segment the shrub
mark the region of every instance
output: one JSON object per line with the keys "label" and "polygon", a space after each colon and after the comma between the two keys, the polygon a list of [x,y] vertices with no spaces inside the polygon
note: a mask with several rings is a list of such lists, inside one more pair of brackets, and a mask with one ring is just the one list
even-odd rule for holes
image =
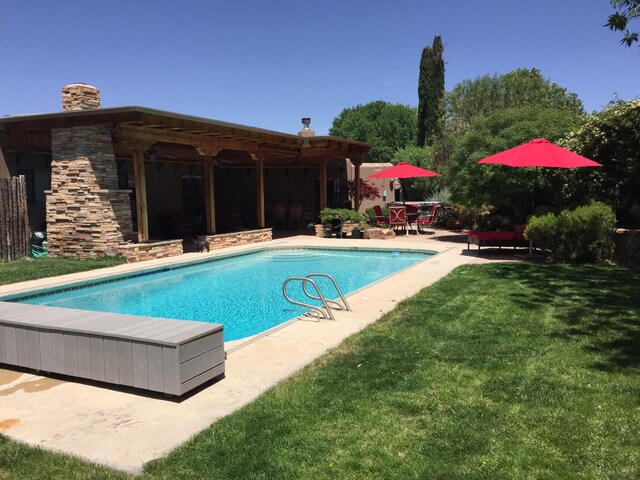
{"label": "shrub", "polygon": [[437,188],[433,189],[431,193],[425,197],[425,201],[430,202],[436,202],[444,204],[449,204],[451,200],[451,191],[446,187],[441,188]]}
{"label": "shrub", "polygon": [[342,222],[349,221],[356,223],[360,223],[364,221],[364,216],[356,211],[351,209],[339,208],[334,209],[332,208],[324,208],[320,213],[321,223],[328,223],[334,220],[341,220]]}
{"label": "shrub", "polygon": [[478,230],[483,229],[480,227],[486,227],[485,217],[489,214],[493,207],[488,205],[483,205],[479,207],[468,206],[457,204],[453,204],[452,209],[454,214],[458,220],[462,221],[466,228],[470,228],[474,230]]}
{"label": "shrub", "polygon": [[598,202],[592,202],[588,205],[579,207],[574,210],[564,210],[558,215],[550,213],[540,216],[531,216],[525,234],[536,246],[549,251],[552,260],[561,263],[592,263],[610,260],[613,256],[613,231],[615,227],[615,218],[612,209],[605,204]]}
{"label": "shrub", "polygon": [[366,222],[371,225],[375,225],[376,223],[376,216],[374,211],[373,208],[367,208],[364,214]]}

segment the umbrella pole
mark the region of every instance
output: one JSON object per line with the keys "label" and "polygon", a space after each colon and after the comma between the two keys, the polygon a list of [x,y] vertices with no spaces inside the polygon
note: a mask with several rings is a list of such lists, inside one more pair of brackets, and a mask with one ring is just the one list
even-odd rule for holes
{"label": "umbrella pole", "polygon": [[[535,169],[534,183],[533,188],[532,200],[531,215],[533,216],[535,209],[535,199],[537,187],[538,179],[539,168],[537,166]],[[533,244],[531,239],[529,242],[529,256],[531,256],[533,252]]]}

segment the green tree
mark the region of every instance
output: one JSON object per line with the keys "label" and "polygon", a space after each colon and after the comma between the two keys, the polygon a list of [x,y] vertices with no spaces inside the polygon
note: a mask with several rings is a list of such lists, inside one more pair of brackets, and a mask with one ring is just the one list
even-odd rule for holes
{"label": "green tree", "polygon": [[[563,193],[565,201],[576,205],[582,203],[586,197],[610,204],[617,203],[617,212],[620,226],[640,227],[640,99],[626,101],[616,101],[603,110],[587,117],[581,125],[574,129],[557,143],[562,146],[602,164],[603,168],[585,169],[575,169],[565,181],[563,185]],[[616,187],[619,194],[617,199],[615,195]]]}
{"label": "green tree", "polygon": [[344,109],[334,120],[329,132],[330,135],[373,144],[373,148],[363,157],[365,162],[389,162],[397,149],[416,142],[416,127],[417,111],[415,107],[399,104],[392,104],[382,101],[375,101],[367,104]]}
{"label": "green tree", "polygon": [[628,27],[630,21],[640,18],[640,0],[610,0],[610,3],[616,12],[608,17],[607,23],[605,24],[610,30],[623,32],[623,36],[620,42],[623,45],[630,47],[635,43],[639,41],[639,36],[638,32],[631,32]]}
{"label": "green tree", "polygon": [[448,126],[453,134],[459,134],[467,129],[474,118],[490,115],[501,110],[528,107],[537,107],[554,109],[567,112],[573,116],[579,116],[584,114],[584,108],[582,103],[575,94],[544,78],[539,70],[535,69],[518,69],[503,75],[485,75],[472,80],[466,80],[456,85],[451,92],[447,93],[445,103]]}
{"label": "green tree", "polygon": [[[447,185],[451,191],[453,202],[475,207],[485,204],[493,205],[503,213],[514,214],[517,222],[522,222],[525,215],[530,210],[535,178],[538,174],[538,190],[536,194],[536,204],[543,205],[551,202],[550,197],[560,187],[547,179],[548,170],[542,169],[538,172],[531,168],[513,168],[501,165],[478,165],[477,161],[483,158],[527,142],[533,138],[545,138],[554,141],[566,134],[575,122],[575,118],[566,111],[550,108],[527,107],[500,110],[484,117],[473,118],[466,132],[456,139],[454,149],[446,170]],[[556,183],[562,179],[553,177]]]}
{"label": "green tree", "polygon": [[444,48],[440,36],[435,36],[431,47],[425,47],[422,52],[420,64],[420,72],[418,86],[418,134],[417,145],[421,147],[432,144],[435,137],[441,135],[443,119],[443,108],[445,89],[445,69],[443,57]]}
{"label": "green tree", "polygon": [[347,190],[349,199],[353,202],[353,210],[358,211],[364,199],[370,200],[374,200],[381,197],[380,189],[365,179],[360,179],[359,184],[359,203],[356,204],[356,183],[354,179],[347,182]]}

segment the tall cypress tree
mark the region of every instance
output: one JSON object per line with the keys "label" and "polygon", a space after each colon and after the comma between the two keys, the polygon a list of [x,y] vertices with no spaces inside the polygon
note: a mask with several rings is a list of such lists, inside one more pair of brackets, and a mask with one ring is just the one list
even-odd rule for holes
{"label": "tall cypress tree", "polygon": [[444,79],[444,62],[442,57],[444,48],[440,36],[435,36],[431,47],[424,47],[421,58],[418,91],[419,100],[418,107],[418,136],[417,143],[419,147],[432,144],[435,137],[441,134],[443,122],[445,84]]}

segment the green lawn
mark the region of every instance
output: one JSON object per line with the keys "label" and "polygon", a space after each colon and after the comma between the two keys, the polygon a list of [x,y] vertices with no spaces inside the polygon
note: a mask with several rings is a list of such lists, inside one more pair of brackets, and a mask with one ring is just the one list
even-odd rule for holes
{"label": "green lawn", "polygon": [[[399,305],[393,312],[238,412],[214,424],[164,458],[147,464],[143,478],[362,479],[482,478],[493,479],[631,479],[640,478],[640,272],[618,267],[502,263],[458,268],[446,278]],[[67,472],[70,477],[92,476],[90,465],[7,442],[0,443],[0,478],[20,478],[29,474],[29,464],[40,470],[29,478],[47,478],[46,470]],[[27,453],[28,461],[14,461]]]}
{"label": "green lawn", "polygon": [[24,258],[16,261],[4,263],[0,263],[0,285],[9,284],[24,281],[61,275],[117,265],[126,262],[122,257],[106,257],[95,259],[75,259],[61,258],[41,257],[36,259],[28,258]]}

